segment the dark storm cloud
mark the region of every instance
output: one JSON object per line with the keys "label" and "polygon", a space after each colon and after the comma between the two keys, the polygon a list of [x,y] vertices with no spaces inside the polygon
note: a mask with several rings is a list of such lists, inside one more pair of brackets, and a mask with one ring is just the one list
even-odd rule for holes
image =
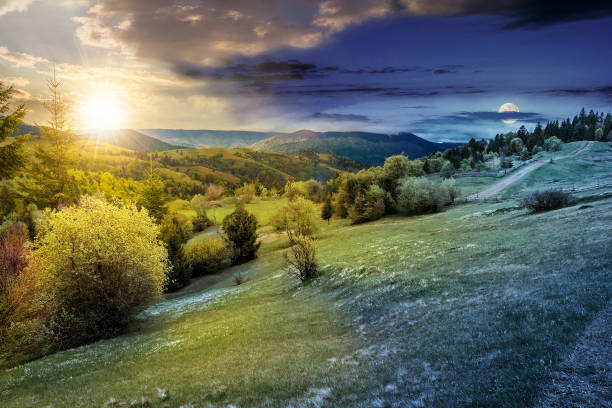
{"label": "dark storm cloud", "polygon": [[535,91],[531,93],[542,93],[556,95],[574,95],[597,94],[602,95],[608,98],[612,98],[612,86],[600,86],[602,87],[588,88],[566,88],[552,89],[541,91]]}
{"label": "dark storm cloud", "polygon": [[418,72],[431,72],[435,74],[450,73],[457,73],[459,69],[463,68],[463,65],[443,65],[437,69],[422,67],[402,67],[388,66],[381,68],[366,67],[357,69],[348,69],[335,66],[328,66],[320,67],[313,63],[306,63],[294,59],[279,61],[267,56],[245,59],[238,63],[233,63],[218,67],[182,62],[175,63],[172,71],[185,77],[218,80],[263,82],[268,81],[302,80],[306,78],[321,78],[326,76],[343,74],[350,75],[373,75]]}
{"label": "dark storm cloud", "polygon": [[612,15],[612,2],[608,0],[585,0],[581,1],[571,0],[540,1],[528,0],[466,0],[462,1],[450,0],[404,0],[400,2],[402,13],[447,16],[488,15],[499,15],[509,18],[506,28],[534,27],[539,26],[548,26],[564,22],[602,18]]}
{"label": "dark storm cloud", "polygon": [[[174,0],[101,0],[88,10],[88,15],[73,18],[80,26],[76,33],[85,44],[107,48],[117,48],[146,59],[157,60],[174,66],[177,61],[208,66],[227,65],[228,60],[237,56],[259,55],[285,47],[300,49],[312,48],[324,43],[334,34],[365,21],[392,15],[419,15],[442,16],[495,15],[507,17],[507,28],[550,25],[562,22],[606,17],[612,15],[612,0],[568,0],[546,1],[522,0],[272,0],[263,1],[239,0],[178,1]],[[438,72],[453,70],[442,66]]]}
{"label": "dark storm cloud", "polygon": [[317,112],[312,114],[309,118],[312,119],[328,120],[339,121],[350,121],[369,122],[370,118],[364,115],[350,114],[345,114],[327,113]]}
{"label": "dark storm cloud", "polygon": [[434,116],[430,118],[415,121],[414,125],[418,127],[459,125],[474,124],[481,122],[498,122],[504,120],[516,120],[516,122],[533,123],[540,121],[546,121],[547,118],[538,113],[532,112],[504,112],[480,111],[473,112],[464,111],[446,115]]}

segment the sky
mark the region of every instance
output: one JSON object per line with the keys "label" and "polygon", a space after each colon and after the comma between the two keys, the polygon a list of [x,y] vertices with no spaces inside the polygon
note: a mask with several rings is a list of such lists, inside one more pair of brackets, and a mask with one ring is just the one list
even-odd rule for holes
{"label": "sky", "polygon": [[[569,1],[497,0],[221,0],[0,0],[0,82],[14,85],[16,101],[28,107],[27,123],[44,123],[46,116],[41,104],[47,96],[46,82],[55,70],[65,97],[73,105],[72,125],[76,130],[92,127],[92,107],[117,127],[138,129],[159,128],[246,130],[284,132],[308,129],[319,131],[355,130],[388,133],[410,132],[435,141],[466,141],[473,137],[486,138],[524,126],[572,116],[582,108],[610,112],[612,108],[612,2],[597,0]],[[520,113],[498,114],[498,108],[507,101],[516,104]]]}

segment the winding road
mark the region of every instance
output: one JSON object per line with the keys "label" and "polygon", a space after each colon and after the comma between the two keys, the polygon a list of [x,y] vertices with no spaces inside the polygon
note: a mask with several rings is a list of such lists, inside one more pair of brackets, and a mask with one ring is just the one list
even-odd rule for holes
{"label": "winding road", "polygon": [[[536,161],[516,171],[505,177],[499,182],[478,193],[468,196],[467,200],[471,201],[472,200],[487,198],[498,194],[507,187],[536,169],[548,163],[548,161]],[[589,142],[579,149],[571,154],[572,155],[561,156],[555,159],[563,159],[568,157],[577,155],[585,151],[588,151],[594,144],[593,140]]]}

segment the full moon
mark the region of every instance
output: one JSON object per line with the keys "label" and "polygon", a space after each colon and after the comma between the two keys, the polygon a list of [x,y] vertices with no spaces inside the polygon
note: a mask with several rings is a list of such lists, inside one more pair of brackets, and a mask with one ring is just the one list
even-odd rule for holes
{"label": "full moon", "polygon": [[[499,113],[510,112],[519,112],[518,106],[512,103],[508,102],[501,105],[498,111]],[[504,119],[506,120],[501,120],[505,123],[509,124],[513,123],[517,120],[515,119]]]}

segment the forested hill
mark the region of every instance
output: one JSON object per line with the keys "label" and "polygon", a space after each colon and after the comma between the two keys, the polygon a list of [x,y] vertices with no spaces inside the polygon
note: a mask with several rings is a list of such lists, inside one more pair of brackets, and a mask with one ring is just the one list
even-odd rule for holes
{"label": "forested hill", "polygon": [[138,131],[149,136],[154,137],[169,143],[188,147],[201,148],[236,148],[247,147],[259,141],[268,138],[276,133],[272,133],[249,131],[239,131],[209,130],[205,129],[197,130],[169,129],[142,129]]}
{"label": "forested hill", "polygon": [[130,129],[123,129],[119,130],[111,130],[94,133],[86,133],[80,136],[92,140],[99,141],[132,150],[146,152],[155,152],[179,149],[183,147],[182,146],[170,144],[158,139]]}
{"label": "forested hill", "polygon": [[320,152],[330,151],[338,155],[347,157],[359,162],[371,165],[381,165],[388,156],[402,153],[412,158],[427,156],[433,153],[461,145],[457,143],[437,143],[431,142],[410,133],[404,133],[392,135],[362,132],[315,132],[307,130],[302,130],[294,133],[277,135],[253,144],[252,148],[256,150],[289,154],[293,154],[303,150],[312,150]]}

